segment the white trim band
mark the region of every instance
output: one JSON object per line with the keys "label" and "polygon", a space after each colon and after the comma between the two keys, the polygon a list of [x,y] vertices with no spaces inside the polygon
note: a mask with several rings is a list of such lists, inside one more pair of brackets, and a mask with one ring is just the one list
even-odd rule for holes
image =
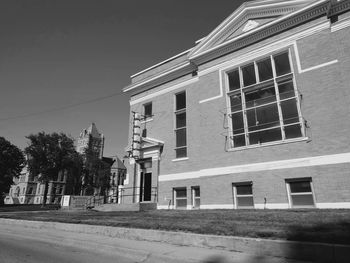
{"label": "white trim band", "polygon": [[251,172],[265,171],[283,169],[287,169],[304,167],[319,166],[337,164],[346,163],[350,163],[350,153],[343,153],[341,154],[337,154],[302,158],[292,159],[260,163],[256,163],[240,165],[224,167],[206,169],[190,172],[170,174],[160,175],[159,178],[159,182],[163,182],[176,180],[195,179],[202,177],[207,177],[221,175],[233,174]]}
{"label": "white trim band", "polygon": [[130,101],[130,105],[134,105],[138,103],[145,102],[143,101],[149,100],[153,98],[167,93],[183,87],[187,85],[189,85],[198,81],[198,77],[197,77],[190,79],[177,84],[173,85],[169,87],[158,91],[148,95],[142,97],[137,99],[131,99]]}

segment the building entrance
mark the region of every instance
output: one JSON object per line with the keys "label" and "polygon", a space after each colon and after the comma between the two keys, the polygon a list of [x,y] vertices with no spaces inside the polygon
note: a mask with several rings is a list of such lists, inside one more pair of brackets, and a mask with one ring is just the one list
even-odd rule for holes
{"label": "building entrance", "polygon": [[147,160],[147,161],[140,163],[140,167],[141,171],[140,176],[140,202],[144,202],[151,201],[152,195],[152,162],[151,160]]}

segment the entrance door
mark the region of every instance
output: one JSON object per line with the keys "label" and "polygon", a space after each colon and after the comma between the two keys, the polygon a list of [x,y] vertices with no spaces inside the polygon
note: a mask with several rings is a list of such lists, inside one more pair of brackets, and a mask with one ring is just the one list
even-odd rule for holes
{"label": "entrance door", "polygon": [[152,189],[152,173],[149,172],[147,173],[142,172],[141,175],[141,179],[140,186],[141,184],[140,191],[140,202],[147,201],[151,201]]}
{"label": "entrance door", "polygon": [[152,189],[152,173],[144,173],[144,178],[143,201],[151,201]]}

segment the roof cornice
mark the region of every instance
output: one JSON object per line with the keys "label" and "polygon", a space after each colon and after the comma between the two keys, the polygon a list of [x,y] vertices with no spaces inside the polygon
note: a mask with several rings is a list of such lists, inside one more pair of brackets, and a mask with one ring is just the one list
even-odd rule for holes
{"label": "roof cornice", "polygon": [[331,1],[331,5],[329,10],[327,16],[330,17],[334,16],[339,15],[350,10],[350,1],[348,0],[343,0],[341,1]]}
{"label": "roof cornice", "polygon": [[[265,39],[283,32],[306,22],[326,15],[329,8],[329,1],[323,1],[311,7],[312,8],[307,8],[301,12],[297,12],[282,18],[277,23],[274,21],[260,28],[259,27],[244,35],[239,36],[229,41],[218,46],[203,52],[195,56],[188,58],[197,65],[199,65],[243,48]],[[344,1],[348,2],[347,0]]]}
{"label": "roof cornice", "polygon": [[157,75],[140,82],[137,82],[130,85],[123,89],[123,92],[128,92],[133,91],[137,89],[139,93],[140,92],[165,83],[189,74],[196,70],[196,66],[188,61],[185,62],[171,69],[164,71],[161,73]]}

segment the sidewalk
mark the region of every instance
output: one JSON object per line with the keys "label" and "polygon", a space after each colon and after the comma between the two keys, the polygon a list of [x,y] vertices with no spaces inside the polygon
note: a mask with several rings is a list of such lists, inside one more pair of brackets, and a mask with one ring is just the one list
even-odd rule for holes
{"label": "sidewalk", "polygon": [[72,233],[77,233],[92,234],[96,236],[110,237],[127,240],[158,242],[181,246],[188,246],[200,248],[207,248],[219,250],[223,253],[228,253],[237,252],[240,254],[249,255],[253,258],[264,258],[268,257],[275,258],[279,258],[279,263],[283,259],[291,259],[318,262],[334,262],[338,263],[347,262],[350,257],[350,246],[333,245],[327,244],[281,241],[262,239],[231,237],[209,235],[205,235],[177,232],[150,230],[102,226],[79,224],[74,224],[20,220],[6,219],[0,219],[0,224],[5,225],[29,228],[62,231],[66,231]]}

